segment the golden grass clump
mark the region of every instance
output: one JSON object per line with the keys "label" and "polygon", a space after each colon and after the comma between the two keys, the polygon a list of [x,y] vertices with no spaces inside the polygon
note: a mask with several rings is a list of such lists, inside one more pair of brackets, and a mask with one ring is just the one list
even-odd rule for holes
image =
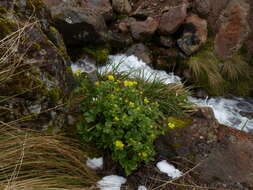
{"label": "golden grass clump", "polygon": [[77,190],[78,189],[91,189],[98,179],[94,173],[87,168],[86,163],[87,154],[80,145],[74,140],[63,136],[43,135],[41,133],[29,130],[19,129],[4,125],[0,126],[0,190],[30,190],[38,189],[45,190],[53,188]]}
{"label": "golden grass clump", "polygon": [[[251,85],[252,69],[247,62],[244,57],[240,56],[239,52],[224,60],[218,57],[215,52],[213,45],[213,41],[210,39],[207,43],[201,50],[191,57],[185,62],[187,67],[189,68],[192,74],[192,81],[196,87],[200,87],[205,89],[210,95],[222,95],[227,94],[232,92],[238,95],[247,95],[252,90]],[[243,82],[245,88],[241,88]]]}

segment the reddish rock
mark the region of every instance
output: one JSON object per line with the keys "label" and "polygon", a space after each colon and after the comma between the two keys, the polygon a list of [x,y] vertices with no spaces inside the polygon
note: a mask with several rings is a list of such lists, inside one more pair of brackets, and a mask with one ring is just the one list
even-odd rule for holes
{"label": "reddish rock", "polygon": [[[219,125],[211,108],[200,107],[202,108],[197,108],[197,112],[192,117],[192,123],[187,127],[170,131],[167,135],[158,140],[157,145],[158,152],[162,155],[167,157],[175,150],[176,156],[189,159],[193,162],[195,166],[198,165],[194,170],[199,174],[197,180],[202,184],[208,184],[209,187],[227,187],[227,189],[239,189],[238,184],[243,189],[251,189],[253,186],[252,170],[253,172],[253,135],[223,125]],[[172,147],[169,151],[168,147]],[[158,148],[162,146],[162,149]]]}
{"label": "reddish rock", "polygon": [[184,26],[185,26],[183,34],[181,38],[179,39],[178,39],[177,43],[180,48],[186,55],[190,55],[198,50],[207,40],[208,31],[207,26],[207,22],[205,19],[201,19],[201,18],[194,14],[191,14],[191,15],[187,17]]}
{"label": "reddish rock", "polygon": [[181,6],[185,3],[188,7],[189,4],[187,0],[163,0],[159,1],[155,0],[150,0],[146,1],[140,0],[136,0],[133,4],[133,10],[131,14],[132,15],[138,16],[141,17],[149,17],[149,16],[154,18],[159,17],[165,12],[173,8]]}
{"label": "reddish rock", "polygon": [[163,13],[160,20],[159,29],[162,34],[171,34],[175,32],[181,25],[184,21],[187,15],[187,4],[185,4],[183,3],[182,5],[174,7],[171,7]]}
{"label": "reddish rock", "polygon": [[249,25],[247,21],[247,17],[249,13],[249,5],[246,3],[242,1],[236,0],[232,0],[228,5],[219,19],[218,22],[220,26],[217,34],[215,40],[215,49],[217,53],[221,58],[225,58],[229,57],[241,47],[243,43],[247,38],[250,31]]}
{"label": "reddish rock", "polygon": [[130,25],[131,32],[133,37],[134,38],[138,40],[143,40],[150,37],[154,34],[158,27],[158,21],[154,19],[151,16],[144,21],[140,21],[132,22]]}

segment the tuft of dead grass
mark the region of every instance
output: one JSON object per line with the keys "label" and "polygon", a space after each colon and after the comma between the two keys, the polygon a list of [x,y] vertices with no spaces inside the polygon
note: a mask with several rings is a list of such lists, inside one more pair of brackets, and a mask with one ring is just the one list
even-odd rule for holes
{"label": "tuft of dead grass", "polygon": [[76,141],[67,137],[50,135],[46,135],[30,130],[14,128],[10,126],[5,126],[0,128],[0,189],[7,190],[13,190],[46,189],[55,188],[76,190],[81,189],[85,190],[94,189],[93,185],[95,184],[98,178],[86,165],[87,152],[85,152],[83,147]]}

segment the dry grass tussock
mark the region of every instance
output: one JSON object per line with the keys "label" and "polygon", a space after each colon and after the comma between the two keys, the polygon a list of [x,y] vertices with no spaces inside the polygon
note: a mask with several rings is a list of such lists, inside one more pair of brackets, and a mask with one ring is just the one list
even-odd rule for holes
{"label": "dry grass tussock", "polygon": [[[97,182],[97,176],[87,168],[86,163],[87,153],[84,149],[84,145],[80,145],[77,141],[63,136],[47,135],[30,130],[24,129],[20,129],[13,127],[16,123],[26,119],[21,117],[20,119],[6,123],[0,120],[0,190],[57,190],[82,190],[95,189],[91,187]],[[23,60],[30,47],[20,53],[19,49],[22,44],[27,44],[25,35],[28,30],[39,23],[36,21],[32,22],[32,18],[20,26],[20,23],[13,18],[13,24],[17,27],[15,31],[4,38],[0,40],[0,89],[5,89],[4,87],[10,81],[21,75],[27,71]],[[20,95],[16,94],[12,96],[5,96],[0,93],[0,115],[7,109],[11,109],[4,106],[4,102]],[[34,89],[27,89],[24,93]]]}
{"label": "dry grass tussock", "polygon": [[96,183],[97,179],[96,175],[86,167],[86,156],[87,154],[80,145],[75,140],[60,136],[44,135],[30,130],[18,129],[8,126],[2,126],[0,129],[0,190],[30,190],[28,189],[48,190],[53,188],[62,189],[81,190],[92,189],[91,187]]}
{"label": "dry grass tussock", "polygon": [[204,87],[210,94],[217,95],[226,94],[227,92],[236,91],[241,95],[247,94],[250,90],[250,87],[244,89],[243,91],[241,88],[243,82],[246,86],[250,86],[250,80],[252,73],[252,69],[247,62],[243,56],[238,53],[234,54],[229,58],[225,60],[219,59],[214,50],[213,43],[210,39],[205,46],[198,52],[194,55],[190,57],[186,64],[191,71],[193,76],[193,80],[197,87]]}

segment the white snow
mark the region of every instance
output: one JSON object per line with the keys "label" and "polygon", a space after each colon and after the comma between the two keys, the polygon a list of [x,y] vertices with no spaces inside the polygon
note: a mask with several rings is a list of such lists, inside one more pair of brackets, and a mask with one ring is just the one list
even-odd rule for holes
{"label": "white snow", "polygon": [[151,81],[155,80],[156,79],[161,79],[165,81],[163,82],[167,84],[172,83],[179,83],[181,82],[180,77],[177,76],[172,73],[169,73],[169,74],[164,71],[155,70],[153,69],[144,62],[133,55],[129,56],[127,56],[123,54],[116,54],[118,55],[113,55],[109,56],[109,64],[105,66],[99,68],[98,71],[101,73],[105,73],[111,71],[117,67],[116,71],[121,73],[124,72],[131,72],[130,77],[141,77],[146,80]]}
{"label": "white snow", "polygon": [[149,190],[144,186],[142,185],[138,187],[138,190]]}
{"label": "white snow", "polygon": [[170,164],[165,160],[158,162],[156,165],[158,169],[162,172],[167,174],[168,176],[172,178],[176,178],[182,176],[182,172],[177,169],[172,165]]}
{"label": "white snow", "polygon": [[94,169],[101,169],[103,166],[103,158],[101,157],[97,158],[91,158],[93,159],[88,158],[86,162],[86,164],[89,168]]}
{"label": "white snow", "polygon": [[209,99],[203,100],[205,99],[197,99],[189,96],[189,100],[199,106],[207,106],[212,108],[214,112],[216,119],[222,124],[236,128],[240,130],[241,130],[243,127],[246,132],[253,132],[253,118],[247,117],[246,118],[247,113],[253,115],[253,101],[252,99],[248,99],[236,97],[230,98],[214,97]]}
{"label": "white snow", "polygon": [[104,177],[99,181],[97,183],[98,188],[100,188],[100,190],[120,190],[122,184],[126,183],[126,179],[120,176],[115,175],[112,175]]}

